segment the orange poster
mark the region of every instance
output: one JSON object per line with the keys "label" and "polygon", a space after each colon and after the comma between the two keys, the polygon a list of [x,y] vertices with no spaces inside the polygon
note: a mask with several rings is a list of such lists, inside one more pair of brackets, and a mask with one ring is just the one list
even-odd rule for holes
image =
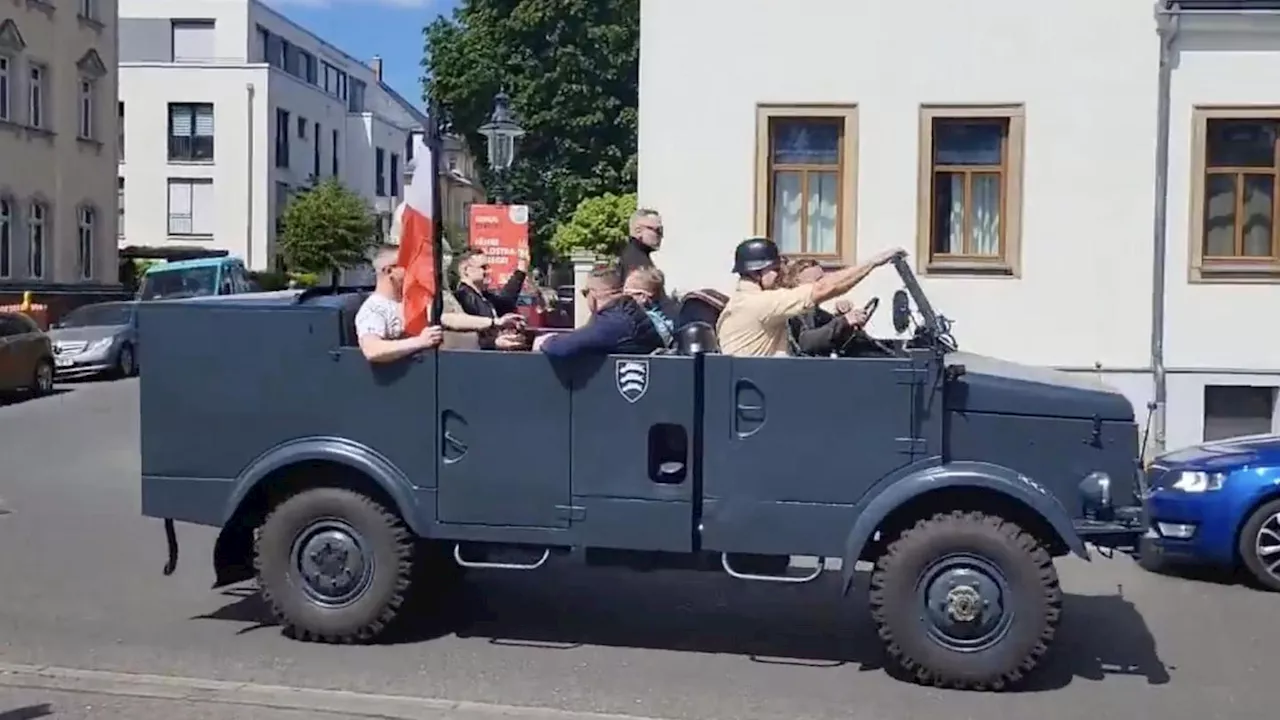
{"label": "orange poster", "polygon": [[475,204],[470,207],[469,223],[470,247],[480,250],[487,256],[489,265],[489,286],[495,290],[501,287],[517,269],[518,258],[522,250],[527,254],[529,247],[529,237],[528,226],[529,210],[527,205],[485,205]]}

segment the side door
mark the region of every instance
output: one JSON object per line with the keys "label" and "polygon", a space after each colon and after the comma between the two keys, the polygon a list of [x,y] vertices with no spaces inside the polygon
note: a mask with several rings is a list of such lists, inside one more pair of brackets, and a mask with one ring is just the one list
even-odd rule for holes
{"label": "side door", "polygon": [[569,527],[571,499],[570,464],[570,381],[564,368],[558,368],[543,354],[488,351],[444,350],[438,353],[437,397],[438,401],[438,468],[437,519],[439,523],[494,527],[560,529]]}
{"label": "side door", "polygon": [[801,547],[814,554],[840,547],[852,521],[848,511],[873,483],[916,460],[925,443],[916,434],[919,375],[911,358],[824,358],[707,356],[705,360],[706,403],[704,445],[704,548],[729,552],[797,553]]}
{"label": "side door", "polygon": [[11,320],[11,314],[0,314],[0,391],[8,391],[19,387],[22,382],[19,375],[16,351],[12,347],[17,338],[18,330],[16,323]]}
{"label": "side door", "polygon": [[575,542],[591,547],[678,552],[692,551],[697,503],[695,460],[698,392],[695,357],[670,355],[612,355],[602,358],[583,358],[576,362],[572,403],[572,470]]}

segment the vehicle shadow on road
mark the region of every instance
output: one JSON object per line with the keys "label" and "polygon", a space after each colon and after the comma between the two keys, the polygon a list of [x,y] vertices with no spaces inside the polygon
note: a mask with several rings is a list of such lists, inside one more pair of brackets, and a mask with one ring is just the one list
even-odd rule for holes
{"label": "vehicle shadow on road", "polygon": [[0,711],[0,720],[34,720],[41,718],[49,717],[54,715],[54,711],[51,704],[47,703],[38,704],[26,706],[6,711]]}
{"label": "vehicle shadow on road", "polygon": [[[531,573],[473,571],[461,589],[447,599],[415,605],[413,619],[380,642],[387,644],[417,643],[452,634],[462,638],[487,639],[491,644],[568,651],[583,646],[639,648],[745,656],[758,663],[823,668],[854,666],[861,672],[884,670],[885,658],[865,603],[866,575],[861,573],[849,598],[841,598],[838,575],[832,573],[807,586],[749,584],[716,573],[656,572],[550,567]],[[1077,678],[1099,681],[1110,675],[1139,675],[1155,686],[1171,680],[1141,613],[1120,593],[1102,596],[1066,595],[1063,619],[1053,649],[1022,692],[1038,692],[1063,688]],[[238,599],[207,617],[250,624],[241,633],[272,625],[267,609],[251,588],[237,588]]]}
{"label": "vehicle shadow on road", "polygon": [[[67,393],[72,392],[72,388],[56,387],[45,394],[19,393],[8,394],[4,393],[0,393],[0,408],[34,403],[52,398]],[[4,720],[3,715],[0,715],[0,720]]]}

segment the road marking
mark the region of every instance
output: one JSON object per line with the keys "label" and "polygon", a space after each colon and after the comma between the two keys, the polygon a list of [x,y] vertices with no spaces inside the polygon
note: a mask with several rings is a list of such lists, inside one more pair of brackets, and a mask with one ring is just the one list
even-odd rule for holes
{"label": "road marking", "polygon": [[499,718],[518,720],[661,720],[642,716],[569,711],[554,709],[331,690],[234,682],[195,678],[114,672],[61,667],[0,663],[0,687],[7,687],[114,696],[343,714],[355,718],[380,718],[392,720],[492,720]]}

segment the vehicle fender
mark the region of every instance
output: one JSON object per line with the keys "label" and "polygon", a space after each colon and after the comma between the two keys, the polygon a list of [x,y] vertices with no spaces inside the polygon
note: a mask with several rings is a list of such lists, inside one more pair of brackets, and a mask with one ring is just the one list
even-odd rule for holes
{"label": "vehicle fender", "polygon": [[845,592],[849,590],[853,579],[854,567],[866,544],[886,517],[900,506],[927,492],[950,487],[969,487],[986,489],[1005,494],[1021,502],[1044,518],[1063,540],[1072,553],[1086,560],[1091,559],[1083,541],[1075,531],[1071,516],[1058,499],[1028,477],[1009,468],[994,464],[969,461],[939,464],[935,460],[909,466],[877,483],[856,506],[856,520],[847,540],[842,567],[842,575]]}
{"label": "vehicle fender", "polygon": [[401,516],[415,533],[421,534],[419,515],[417,511],[417,499],[410,481],[389,459],[365,445],[344,438],[323,436],[296,439],[277,445],[254,460],[239,475],[222,517],[222,525],[226,524],[252,490],[274,471],[286,466],[306,461],[323,460],[341,464],[364,474],[383,488],[394,501]]}

